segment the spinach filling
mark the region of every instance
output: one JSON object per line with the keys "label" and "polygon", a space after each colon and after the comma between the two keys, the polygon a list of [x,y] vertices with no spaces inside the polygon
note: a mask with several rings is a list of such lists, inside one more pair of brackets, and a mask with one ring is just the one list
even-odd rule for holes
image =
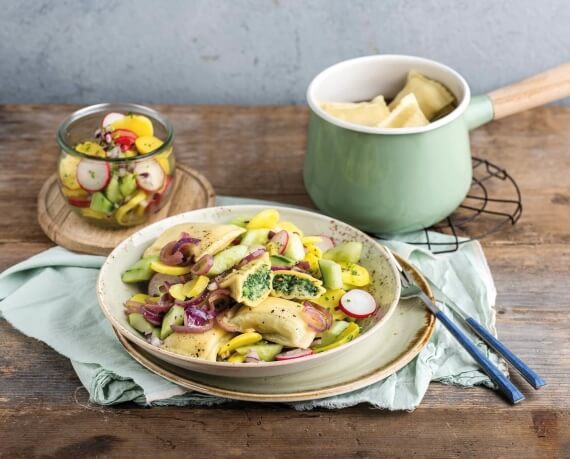
{"label": "spinach filling", "polygon": [[267,265],[263,265],[256,271],[248,276],[247,277],[243,284],[243,296],[251,301],[254,301],[263,296],[270,288],[270,276],[271,272],[269,267]]}
{"label": "spinach filling", "polygon": [[310,280],[284,274],[275,274],[273,280],[273,289],[280,294],[287,296],[318,296],[319,292],[319,288],[310,281]]}

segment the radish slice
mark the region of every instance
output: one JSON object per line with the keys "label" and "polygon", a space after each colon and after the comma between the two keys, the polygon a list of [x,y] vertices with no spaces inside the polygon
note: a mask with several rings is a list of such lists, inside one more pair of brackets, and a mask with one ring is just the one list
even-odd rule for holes
{"label": "radish slice", "polygon": [[319,235],[319,236],[322,240],[319,242],[313,244],[320,249],[323,253],[332,248],[335,246],[335,242],[333,238],[325,235]]}
{"label": "radish slice", "polygon": [[109,181],[111,176],[110,165],[106,162],[98,162],[84,159],[79,162],[76,172],[78,184],[85,190],[92,192],[100,191],[105,188]]}
{"label": "radish slice", "polygon": [[125,117],[124,115],[120,113],[113,112],[108,114],[103,118],[102,123],[102,127],[106,127],[119,120]]}
{"label": "radish slice", "polygon": [[290,360],[308,356],[314,353],[311,349],[303,349],[297,348],[299,349],[293,349],[293,350],[282,353],[275,356],[275,360],[280,361]]}
{"label": "radish slice", "polygon": [[134,171],[136,175],[136,180],[139,187],[146,191],[150,191],[151,192],[159,190],[163,185],[165,176],[163,171],[159,164],[154,160],[150,160],[136,164]]}
{"label": "radish slice", "polygon": [[340,309],[349,316],[357,319],[369,317],[376,311],[377,306],[374,297],[366,291],[359,289],[354,289],[349,291],[340,298]]}

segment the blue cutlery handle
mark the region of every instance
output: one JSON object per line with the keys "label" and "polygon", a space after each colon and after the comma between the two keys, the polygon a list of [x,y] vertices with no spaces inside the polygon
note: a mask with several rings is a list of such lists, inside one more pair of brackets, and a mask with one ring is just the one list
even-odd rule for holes
{"label": "blue cutlery handle", "polygon": [[461,330],[453,321],[440,310],[435,315],[440,321],[460,343],[468,352],[477,363],[481,366],[484,371],[495,383],[511,403],[515,404],[523,400],[525,397],[513,383],[505,376],[500,371],[478,348]]}
{"label": "blue cutlery handle", "polygon": [[517,369],[527,382],[535,389],[539,389],[545,385],[545,381],[533,370],[527,365],[515,354],[500,341],[495,337],[484,327],[474,319],[471,317],[467,317],[466,322],[473,331],[494,350],[505,358],[513,367]]}

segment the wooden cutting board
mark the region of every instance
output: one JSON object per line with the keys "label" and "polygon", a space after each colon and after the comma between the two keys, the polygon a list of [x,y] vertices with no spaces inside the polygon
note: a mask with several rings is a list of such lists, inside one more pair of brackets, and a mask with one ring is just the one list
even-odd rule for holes
{"label": "wooden cutting board", "polygon": [[158,213],[153,215],[147,223],[127,228],[115,229],[104,228],[89,223],[69,209],[58,187],[57,173],[48,178],[42,187],[38,196],[38,221],[45,234],[55,243],[73,251],[98,255],[107,255],[124,239],[148,224],[170,216],[197,209],[215,205],[215,192],[209,181],[200,173],[188,167],[178,164],[176,172],[173,194],[170,200]]}

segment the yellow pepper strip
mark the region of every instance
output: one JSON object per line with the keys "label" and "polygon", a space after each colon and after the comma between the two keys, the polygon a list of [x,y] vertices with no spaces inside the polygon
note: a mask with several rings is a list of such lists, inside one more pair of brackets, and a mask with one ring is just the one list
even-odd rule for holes
{"label": "yellow pepper strip", "polygon": [[129,298],[129,301],[134,301],[144,303],[147,298],[149,298],[149,295],[141,293],[139,293],[134,295]]}
{"label": "yellow pepper strip", "polygon": [[309,264],[310,270],[313,275],[318,275],[320,271],[319,264],[318,262],[319,258],[315,255],[312,253],[307,253],[305,256],[304,260],[308,262]]}
{"label": "yellow pepper strip", "polygon": [[277,210],[273,209],[267,209],[262,211],[257,214],[251,219],[247,225],[247,229],[272,228],[278,225],[279,219],[279,214]]}
{"label": "yellow pepper strip", "polygon": [[279,223],[279,227],[283,230],[285,230],[291,233],[296,233],[300,235],[302,238],[303,234],[302,231],[295,225],[293,223],[286,221],[282,221],[284,222]]}
{"label": "yellow pepper strip", "polygon": [[206,289],[210,279],[206,276],[200,275],[200,276],[189,281],[184,284],[183,288],[183,292],[186,298],[190,298],[197,297]]}
{"label": "yellow pepper strip", "polygon": [[85,154],[91,156],[102,157],[106,157],[106,153],[104,149],[97,143],[93,141],[88,141],[78,144],[73,148],[77,151]]}
{"label": "yellow pepper strip", "polygon": [[164,274],[173,275],[177,276],[178,275],[182,275],[187,274],[191,272],[191,267],[187,266],[173,266],[167,265],[159,261],[153,261],[150,265],[151,269],[156,272]]}
{"label": "yellow pepper strip", "polygon": [[334,290],[328,290],[318,298],[310,300],[328,309],[332,313],[334,320],[343,320],[347,317],[345,313],[338,307],[340,299],[346,292],[345,290],[341,289]]}
{"label": "yellow pepper strip", "polygon": [[233,338],[227,343],[221,347],[218,353],[222,358],[226,358],[230,353],[238,348],[254,344],[262,340],[262,335],[256,332],[250,332],[246,333],[243,333]]}
{"label": "yellow pepper strip", "polygon": [[302,237],[302,241],[303,245],[307,246],[309,244],[313,244],[317,243],[322,242],[322,238],[319,236],[304,236],[306,237]]}
{"label": "yellow pepper strip", "polygon": [[342,279],[344,283],[352,286],[361,287],[368,285],[370,282],[370,278],[368,270],[362,266],[352,263],[347,263],[339,262],[342,270]]}
{"label": "yellow pepper strip", "polygon": [[169,288],[169,292],[171,296],[178,300],[183,301],[184,301],[186,297],[185,296],[183,292],[184,288],[183,284],[174,284]]}
{"label": "yellow pepper strip", "polygon": [[246,355],[244,354],[234,353],[234,354],[230,356],[227,360],[228,363],[242,363],[245,361],[246,357]]}
{"label": "yellow pepper strip", "polygon": [[334,342],[329,345],[312,348],[312,350],[316,353],[327,351],[349,342],[358,336],[360,332],[360,327],[355,323],[350,323],[345,329],[337,338]]}
{"label": "yellow pepper strip", "polygon": [[322,258],[322,253],[321,249],[313,244],[305,244],[305,246],[307,250],[307,254],[310,253],[314,255],[319,259],[320,258]]}
{"label": "yellow pepper strip", "polygon": [[141,190],[122,206],[118,208],[115,214],[115,217],[118,223],[122,225],[128,225],[128,221],[126,219],[128,212],[134,209],[138,204],[144,200],[147,196],[145,192]]}

